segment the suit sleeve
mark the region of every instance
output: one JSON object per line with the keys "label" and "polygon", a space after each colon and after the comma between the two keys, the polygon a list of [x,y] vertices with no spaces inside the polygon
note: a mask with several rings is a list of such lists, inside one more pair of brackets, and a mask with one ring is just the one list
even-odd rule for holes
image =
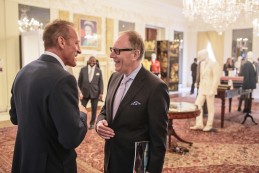
{"label": "suit sleeve", "polygon": [[151,144],[150,147],[150,158],[149,165],[147,170],[152,173],[157,173],[162,171],[166,149],[167,132],[168,124],[168,118],[167,114],[168,112],[170,99],[169,97],[168,88],[166,84],[165,83],[161,83],[155,88],[154,88],[149,101],[148,106],[149,121],[150,137]]}
{"label": "suit sleeve", "polygon": [[82,82],[83,78],[82,80],[83,77],[82,70],[81,68],[79,75],[78,82],[78,86],[81,91],[82,89]]}
{"label": "suit sleeve", "polygon": [[103,106],[98,117],[96,121],[96,125],[99,121],[103,120],[107,120],[106,111],[107,113],[107,107],[106,109],[107,105],[107,97],[110,84],[111,80],[113,76],[113,74],[112,74],[108,82],[107,89],[107,93],[105,101]]}
{"label": "suit sleeve", "polygon": [[103,94],[103,88],[104,88],[103,84],[103,80],[102,71],[100,69],[100,79],[99,84],[100,94]]}
{"label": "suit sleeve", "polygon": [[68,149],[75,148],[81,143],[84,138],[87,131],[86,119],[86,115],[79,111],[78,102],[78,93],[77,86],[75,78],[71,75],[63,77],[57,82],[55,87],[52,92],[49,100],[49,106],[50,114],[52,118],[58,133],[58,139],[60,143],[63,147]]}
{"label": "suit sleeve", "polygon": [[18,125],[18,121],[17,117],[16,108],[14,100],[13,90],[13,86],[11,92],[12,95],[10,101],[11,109],[9,111],[10,118],[11,122],[15,125]]}
{"label": "suit sleeve", "polygon": [[226,72],[227,70],[227,65],[225,63],[223,66],[223,71]]}

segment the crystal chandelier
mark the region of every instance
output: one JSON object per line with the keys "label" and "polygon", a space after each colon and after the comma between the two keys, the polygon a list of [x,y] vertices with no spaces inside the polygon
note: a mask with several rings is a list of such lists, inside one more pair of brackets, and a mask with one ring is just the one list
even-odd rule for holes
{"label": "crystal chandelier", "polygon": [[183,13],[188,19],[193,20],[196,18],[200,17],[203,19],[204,23],[208,24],[213,27],[213,29],[217,31],[217,32],[221,32],[225,31],[228,26],[233,23],[237,20],[239,16],[241,11],[244,7],[244,3],[240,2],[240,0],[183,0]]}
{"label": "crystal chandelier", "polygon": [[245,7],[244,11],[245,9],[247,19],[253,19],[252,23],[253,27],[253,32],[255,36],[259,36],[259,13],[258,15],[259,7],[259,0],[246,0],[245,3]]}
{"label": "crystal chandelier", "polygon": [[259,0],[245,0],[245,9],[246,13],[252,15],[258,11],[259,9]]}
{"label": "crystal chandelier", "polygon": [[18,21],[19,28],[20,32],[24,32],[33,31],[42,30],[43,24],[33,18],[32,17],[30,21],[27,17],[24,17],[24,18]]}
{"label": "crystal chandelier", "polygon": [[259,36],[259,19],[257,18],[256,17],[253,21],[253,32],[255,36]]}

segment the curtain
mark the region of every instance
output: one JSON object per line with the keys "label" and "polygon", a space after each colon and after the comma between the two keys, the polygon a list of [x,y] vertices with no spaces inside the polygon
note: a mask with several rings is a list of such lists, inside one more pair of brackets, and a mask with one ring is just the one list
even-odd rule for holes
{"label": "curtain", "polygon": [[224,34],[220,35],[217,32],[213,31],[207,31],[205,32],[198,32],[197,43],[197,52],[202,49],[206,49],[209,43],[210,43],[216,60],[220,66],[221,67],[223,66],[224,52]]}

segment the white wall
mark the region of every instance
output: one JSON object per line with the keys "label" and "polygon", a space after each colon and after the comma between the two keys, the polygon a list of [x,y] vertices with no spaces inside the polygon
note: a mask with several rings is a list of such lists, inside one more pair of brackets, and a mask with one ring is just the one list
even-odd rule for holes
{"label": "white wall", "polygon": [[[124,0],[75,0],[71,1],[67,0],[0,0],[0,23],[1,21],[0,30],[0,57],[3,63],[3,72],[0,72],[0,81],[1,85],[0,90],[0,112],[7,112],[10,106],[9,103],[11,87],[15,76],[19,69],[20,64],[19,45],[19,33],[17,21],[18,21],[18,4],[23,4],[38,7],[49,8],[51,20],[58,18],[59,10],[63,10],[68,11],[70,15],[69,17],[72,22],[73,20],[73,14],[77,13],[78,14],[101,17],[102,21],[102,47],[101,51],[87,50],[83,50],[83,54],[89,55],[92,54],[102,57],[107,57],[105,50],[106,47],[112,45],[105,45],[106,41],[105,32],[106,27],[105,19],[108,18],[114,19],[114,37],[117,37],[118,33],[118,21],[121,20],[132,22],[134,22],[136,31],[140,33],[145,38],[145,26],[148,25],[164,28],[164,32],[160,34],[162,39],[167,39],[172,40],[173,30],[182,31],[181,29],[185,27],[184,21],[180,19],[183,18],[180,9],[165,5],[159,1],[153,0],[130,0],[132,1]],[[111,68],[107,68],[108,72]]]}
{"label": "white wall", "polygon": [[[84,0],[4,0],[0,0],[0,46],[0,57],[3,62],[4,71],[0,73],[0,81],[1,85],[0,90],[0,112],[8,110],[11,86],[14,78],[19,69],[19,34],[17,22],[18,18],[18,4],[24,4],[39,7],[50,8],[51,15],[51,20],[57,18],[60,10],[64,10],[70,12],[70,20],[73,21],[73,13],[102,17],[102,33],[103,37],[102,42],[102,47],[101,51],[83,50],[83,54],[92,54],[104,57],[109,57],[105,53],[105,47],[110,46],[111,45],[105,45],[105,19],[108,18],[114,19],[114,39],[118,34],[118,21],[122,20],[131,22],[135,22],[135,30],[145,37],[145,27],[146,25],[164,28],[164,31],[160,33],[160,38],[169,40],[173,40],[174,31],[180,31],[184,32],[183,71],[182,87],[187,87],[191,85],[191,77],[190,66],[197,53],[197,30],[206,29],[205,27],[201,26],[198,27],[196,22],[191,24],[186,22],[186,20],[183,16],[181,9],[166,5],[156,0]],[[225,32],[224,37],[224,58],[226,58],[231,55],[232,33],[231,29]],[[259,42],[259,38],[253,37],[253,50],[255,56],[259,57],[259,50],[257,46]],[[252,26],[241,21],[240,26],[235,25],[232,27],[237,27]]]}

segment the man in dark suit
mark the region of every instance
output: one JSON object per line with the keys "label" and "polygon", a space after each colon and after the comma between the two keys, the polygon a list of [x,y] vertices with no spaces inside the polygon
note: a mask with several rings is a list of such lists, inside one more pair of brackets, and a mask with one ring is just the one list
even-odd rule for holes
{"label": "man in dark suit", "polygon": [[[247,97],[245,100],[245,104],[243,112],[250,113],[251,113],[251,101],[253,89],[256,89],[256,83],[258,82],[258,78],[256,70],[256,65],[255,67],[254,62],[255,60],[253,56],[253,52],[249,51],[247,54],[246,61],[241,67],[241,70],[240,75],[244,77],[243,86],[242,85],[243,90],[247,90],[251,89],[252,90],[249,100]],[[241,107],[242,101],[239,106],[240,109]]]}
{"label": "man in dark suit", "polygon": [[75,29],[72,23],[61,20],[56,20],[46,26],[43,36],[45,51],[40,57],[23,68],[19,71],[14,81],[11,93],[12,93],[11,101],[10,118],[13,124],[18,125],[18,129],[17,133],[12,166],[12,173],[76,173],[77,171],[75,148],[81,143],[84,138],[87,131],[86,118],[86,111],[83,106],[79,106],[78,89],[75,77],[65,70],[65,65],[76,67],[76,62],[75,58],[81,51],[79,45],[79,40]]}
{"label": "man in dark suit", "polygon": [[192,82],[190,94],[193,94],[194,92],[195,85],[196,81],[197,71],[197,58],[194,58],[194,61],[191,65],[192,78]]}
{"label": "man in dark suit", "polygon": [[[96,129],[97,133],[103,138],[106,139],[105,148],[104,173],[132,173],[133,171],[135,149],[135,142],[144,141],[150,141],[150,152],[149,161],[146,171],[153,173],[161,173],[162,171],[166,149],[166,143],[168,119],[167,115],[170,101],[167,86],[163,81],[153,74],[145,69],[141,64],[142,57],[144,52],[144,44],[140,35],[134,31],[127,31],[120,34],[113,47],[110,48],[111,52],[110,57],[115,61],[115,69],[117,72],[113,73],[109,80],[107,94],[105,103],[97,120]],[[122,95],[121,99],[118,95]],[[118,107],[118,99],[120,103]]]}
{"label": "man in dark suit", "polygon": [[96,114],[97,110],[98,100],[102,100],[103,90],[103,81],[101,69],[96,66],[96,60],[94,56],[91,56],[88,61],[86,66],[82,68],[79,75],[78,84],[83,96],[82,100],[81,101],[83,106],[86,106],[89,100],[91,100],[91,109],[92,111],[91,115],[90,128],[88,129],[94,129],[94,126],[96,118]]}

